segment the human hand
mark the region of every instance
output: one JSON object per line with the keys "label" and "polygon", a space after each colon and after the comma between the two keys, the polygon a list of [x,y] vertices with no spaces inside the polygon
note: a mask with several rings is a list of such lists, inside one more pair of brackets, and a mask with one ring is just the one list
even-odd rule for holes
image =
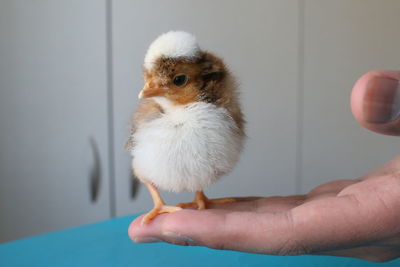
{"label": "human hand", "polygon": [[[151,242],[162,241],[183,245],[197,245],[220,249],[226,249],[257,253],[282,255],[319,254],[354,257],[375,261],[385,261],[400,257],[400,156],[382,167],[355,180],[340,180],[321,185],[304,195],[260,198],[262,197],[241,198],[235,203],[213,205],[207,210],[184,210],[169,214],[160,215],[148,225],[141,225],[142,216],[133,221],[129,228],[129,235],[135,242]],[[400,109],[400,94],[395,94],[385,87],[391,85],[397,86],[395,82],[381,80],[382,77],[388,77],[397,82],[399,88],[400,71],[376,71],[364,75],[355,85],[352,96],[352,110],[360,124],[372,130],[385,134],[400,135],[400,123],[396,115]],[[396,100],[392,106],[390,99]],[[398,105],[397,109],[391,107]]]}

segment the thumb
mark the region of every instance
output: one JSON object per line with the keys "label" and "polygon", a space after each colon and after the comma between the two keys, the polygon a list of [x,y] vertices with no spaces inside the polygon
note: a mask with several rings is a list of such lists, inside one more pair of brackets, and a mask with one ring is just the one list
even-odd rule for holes
{"label": "thumb", "polygon": [[351,106],[353,114],[358,122],[364,127],[370,130],[387,135],[400,135],[400,71],[386,70],[378,70],[365,73],[356,83],[352,91],[351,100]]}

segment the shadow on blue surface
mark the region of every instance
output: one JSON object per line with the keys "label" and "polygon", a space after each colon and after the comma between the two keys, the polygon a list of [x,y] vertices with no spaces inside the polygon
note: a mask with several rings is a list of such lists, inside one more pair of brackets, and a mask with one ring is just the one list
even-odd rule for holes
{"label": "shadow on blue surface", "polygon": [[161,243],[149,244],[135,244],[128,238],[127,231],[129,224],[138,215],[118,218],[99,223],[51,233],[0,245],[0,266],[121,266],[232,266],[322,266],[326,267],[333,266],[400,266],[400,259],[382,264],[367,262],[362,260],[327,256],[272,256],[215,250],[199,247],[183,247]]}

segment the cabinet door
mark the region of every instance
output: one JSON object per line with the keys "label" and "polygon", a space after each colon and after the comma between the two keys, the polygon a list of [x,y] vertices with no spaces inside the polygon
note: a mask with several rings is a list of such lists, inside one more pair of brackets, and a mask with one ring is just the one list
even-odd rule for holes
{"label": "cabinet door", "polygon": [[[253,195],[290,194],[296,191],[296,157],[298,54],[298,10],[297,1],[233,1],[229,0],[217,1],[208,0],[204,1],[142,1],[113,1],[113,28],[114,104],[115,124],[117,215],[147,210],[152,206],[151,198],[145,187],[141,186],[138,191],[132,183],[130,164],[131,157],[123,148],[128,135],[128,123],[131,113],[137,104],[137,96],[143,85],[141,70],[145,53],[151,42],[159,35],[170,30],[185,30],[196,35],[201,47],[223,57],[239,81],[244,112],[247,120],[247,142],[240,162],[233,172],[205,191],[210,197]],[[187,193],[169,194],[162,192],[168,203],[191,200],[194,195]]]}
{"label": "cabinet door", "polygon": [[20,1],[10,0],[0,2],[0,211],[0,242],[11,240],[31,235],[104,219],[109,217],[107,129],[107,113],[105,5],[104,1],[43,1]]}
{"label": "cabinet door", "polygon": [[398,32],[400,21],[400,1],[393,0],[383,1],[346,0],[336,1],[306,0],[305,4],[304,69],[304,120],[302,129],[303,141],[302,146],[303,154],[302,191],[305,192],[316,185],[334,179],[347,179],[356,178],[388,161],[400,152],[399,137],[384,136],[369,131],[361,127],[354,119],[350,107],[350,95],[352,87],[359,77],[370,70],[381,69],[400,69],[400,36]]}

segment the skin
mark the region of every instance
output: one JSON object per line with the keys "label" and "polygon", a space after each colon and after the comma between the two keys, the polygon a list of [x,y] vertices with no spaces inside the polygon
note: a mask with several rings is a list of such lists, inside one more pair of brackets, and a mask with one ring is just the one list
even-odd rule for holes
{"label": "skin", "polygon": [[[134,220],[129,227],[129,235],[132,240],[144,243],[161,241],[175,244],[204,246],[216,249],[225,249],[256,253],[281,255],[316,254],[354,257],[379,262],[391,260],[400,256],[400,156],[396,158],[372,172],[353,180],[337,180],[318,186],[305,195],[287,196],[238,198],[235,203],[213,205],[207,210],[184,210],[169,214],[160,215],[148,225],[141,225],[142,216]],[[375,132],[390,135],[400,135],[400,120],[396,119],[388,122],[373,123],[364,119],[365,106],[367,85],[373,84],[376,78],[388,77],[400,81],[400,71],[373,71],[364,75],[354,86],[351,99],[351,106],[355,117],[361,125]]]}

